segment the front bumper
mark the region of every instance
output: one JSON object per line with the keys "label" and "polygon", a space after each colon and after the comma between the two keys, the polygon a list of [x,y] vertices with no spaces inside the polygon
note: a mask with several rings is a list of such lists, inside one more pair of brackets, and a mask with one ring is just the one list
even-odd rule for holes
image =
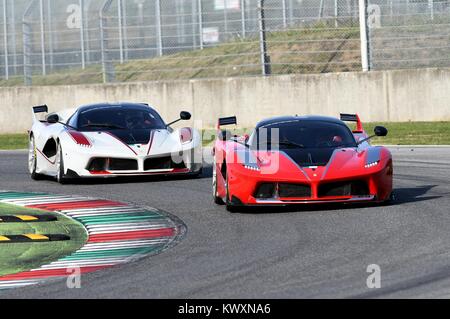
{"label": "front bumper", "polygon": [[[353,204],[359,203],[382,202],[388,199],[392,191],[392,175],[388,175],[388,169],[384,169],[377,171],[372,171],[368,174],[356,174],[336,179],[318,179],[314,180],[305,178],[305,175],[300,173],[280,176],[281,175],[263,175],[258,172],[253,172],[239,168],[231,171],[229,178],[230,199],[232,204],[238,206],[265,206],[315,204],[346,203]],[[292,184],[307,185],[311,190],[310,196],[294,197],[284,197],[276,196],[269,198],[257,198],[256,194],[259,186],[266,183],[283,184]],[[321,194],[320,187],[326,184],[339,183],[349,183],[355,181],[363,181],[367,186],[367,192],[359,193],[355,194],[335,195],[330,196]]]}
{"label": "front bumper", "polygon": [[[106,153],[98,153],[94,155],[89,153],[65,154],[66,157],[64,161],[65,165],[66,173],[68,177],[81,178],[109,177],[132,176],[170,175],[186,175],[199,173],[202,169],[202,164],[191,160],[193,157],[193,152],[200,152],[196,149],[185,152],[182,156],[183,165],[174,167],[153,169],[145,167],[145,161],[153,159],[166,158],[172,156],[167,154],[147,156],[119,156]],[[137,162],[137,169],[122,169],[116,170],[104,168],[97,168],[93,169],[91,165],[94,158],[112,158],[122,160],[129,160]]]}
{"label": "front bumper", "polygon": [[255,204],[260,205],[284,205],[307,204],[318,204],[341,203],[355,203],[374,202],[377,196],[371,195],[369,196],[356,196],[347,198],[333,198],[325,199],[327,198],[312,200],[314,199],[301,199],[297,200],[279,199],[255,199]]}

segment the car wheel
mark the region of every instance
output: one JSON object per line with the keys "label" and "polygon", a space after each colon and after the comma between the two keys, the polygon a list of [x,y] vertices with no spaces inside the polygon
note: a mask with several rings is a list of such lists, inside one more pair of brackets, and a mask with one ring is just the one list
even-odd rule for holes
{"label": "car wheel", "polygon": [[61,145],[59,143],[58,147],[56,159],[57,177],[56,175],[57,182],[61,183],[59,184],[64,184],[67,182],[67,178],[64,172],[65,171],[64,166],[63,154]]}
{"label": "car wheel", "polygon": [[232,204],[232,203],[230,199],[229,184],[228,176],[228,172],[226,178],[226,203],[225,201],[227,211],[231,213],[236,213],[238,210],[236,206]]}
{"label": "car wheel", "polygon": [[38,180],[40,177],[40,175],[36,173],[37,163],[37,153],[36,149],[34,136],[31,136],[29,142],[28,159],[28,163],[29,171],[30,175],[33,180]]}
{"label": "car wheel", "polygon": [[203,172],[203,168],[200,169],[200,170],[196,172],[191,174],[190,176],[195,179],[196,178],[198,178],[202,176]]}
{"label": "car wheel", "polygon": [[392,192],[389,197],[384,203],[384,205],[393,205],[395,203],[396,199],[395,193],[393,192]]}
{"label": "car wheel", "polygon": [[217,176],[216,165],[216,161],[214,158],[213,170],[212,187],[213,199],[215,204],[219,205],[223,205],[224,204],[223,199],[217,196],[218,193],[217,188]]}

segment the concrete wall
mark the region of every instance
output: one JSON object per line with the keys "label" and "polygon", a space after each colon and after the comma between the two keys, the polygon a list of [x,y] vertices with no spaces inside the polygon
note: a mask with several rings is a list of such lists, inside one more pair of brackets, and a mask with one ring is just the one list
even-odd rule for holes
{"label": "concrete wall", "polygon": [[93,102],[118,101],[145,102],[149,103],[159,110],[166,121],[176,119],[181,110],[192,111],[195,121],[202,121],[205,128],[214,127],[218,117],[237,115],[241,127],[252,127],[260,120],[271,116],[295,114],[314,114],[336,116],[341,112],[359,113],[364,122],[383,121],[450,121],[450,69],[423,69],[413,70],[384,71],[365,73],[345,73],[314,75],[293,75],[268,77],[238,78],[165,82],[151,82],[99,85],[90,85],[0,88],[0,133],[12,133],[25,132],[31,125],[31,105],[47,104],[52,112]]}

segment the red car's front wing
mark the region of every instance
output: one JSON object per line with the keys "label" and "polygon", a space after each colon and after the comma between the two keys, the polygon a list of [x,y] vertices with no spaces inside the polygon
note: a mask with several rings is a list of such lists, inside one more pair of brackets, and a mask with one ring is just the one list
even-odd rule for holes
{"label": "red car's front wing", "polygon": [[[251,206],[256,205],[276,205],[309,204],[344,203],[371,202],[383,202],[389,199],[391,195],[393,187],[393,169],[392,160],[389,156],[382,159],[377,167],[369,168],[364,168],[354,171],[343,171],[337,174],[327,174],[327,167],[307,168],[301,168],[291,161],[285,159],[280,164],[284,166],[279,172],[272,174],[266,174],[262,171],[257,171],[249,170],[239,163],[227,164],[229,201],[234,205],[247,205]],[[254,197],[257,187],[263,183],[280,183],[309,185],[311,188],[311,196],[307,197],[291,198],[281,198],[259,199]],[[367,182],[370,194],[359,196],[333,196],[321,197],[319,194],[319,186],[323,184],[346,181],[354,181],[357,180]],[[223,198],[227,197],[226,184],[221,172],[221,168],[218,164],[217,168],[217,187],[218,195]]]}

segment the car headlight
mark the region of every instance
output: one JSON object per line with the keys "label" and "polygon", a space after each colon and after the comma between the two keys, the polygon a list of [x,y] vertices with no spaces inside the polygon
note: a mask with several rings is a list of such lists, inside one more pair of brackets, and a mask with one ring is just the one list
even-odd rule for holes
{"label": "car headlight", "polygon": [[244,167],[249,170],[256,171],[260,171],[260,169],[258,165],[256,164],[244,164]]}
{"label": "car headlight", "polygon": [[381,161],[377,161],[375,162],[369,163],[365,165],[365,168],[371,168],[377,166],[380,162]]}

